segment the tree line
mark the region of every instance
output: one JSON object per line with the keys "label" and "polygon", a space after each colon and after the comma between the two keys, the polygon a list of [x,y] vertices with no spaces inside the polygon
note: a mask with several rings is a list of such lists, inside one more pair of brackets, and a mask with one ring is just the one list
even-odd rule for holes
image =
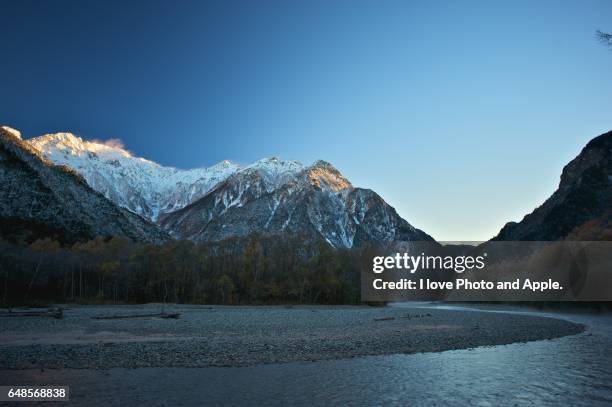
{"label": "tree line", "polygon": [[172,241],[162,245],[137,243],[124,238],[99,239],[71,244],[63,244],[51,238],[42,238],[25,245],[0,239],[0,273],[3,306],[49,302],[110,303],[134,303],[161,302],[207,304],[251,304],[306,303],[352,304],[360,302],[359,250],[341,250],[332,248],[324,242],[313,242],[296,237],[251,235],[252,236],[211,243],[199,244],[188,241]]}

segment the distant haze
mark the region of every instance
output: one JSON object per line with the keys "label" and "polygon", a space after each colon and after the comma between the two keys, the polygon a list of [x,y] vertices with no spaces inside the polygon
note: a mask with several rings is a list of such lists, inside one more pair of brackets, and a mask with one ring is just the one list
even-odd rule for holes
{"label": "distant haze", "polygon": [[181,168],[209,166],[226,159],[245,164],[273,155],[310,164],[319,158],[333,163],[354,185],[374,189],[408,221],[439,240],[479,241],[491,238],[508,220],[517,220],[543,202],[555,189],[563,166],[592,138],[612,128],[612,53],[595,40],[595,30],[612,31],[612,1],[435,1],[187,1],[109,2],[24,0],[0,3],[4,34],[0,38],[0,122],[21,130],[25,138],[68,130],[87,139],[107,140],[149,160]]}

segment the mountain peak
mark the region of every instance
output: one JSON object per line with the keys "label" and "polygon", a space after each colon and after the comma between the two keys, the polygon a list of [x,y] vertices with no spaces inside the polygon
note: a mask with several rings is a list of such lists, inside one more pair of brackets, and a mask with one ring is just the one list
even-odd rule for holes
{"label": "mountain peak", "polygon": [[303,169],[303,165],[300,162],[292,160],[284,160],[276,156],[261,159],[250,165],[244,168],[246,169],[249,168],[260,167],[258,168],[265,167],[273,167],[291,169]]}
{"label": "mountain peak", "polygon": [[334,167],[331,163],[323,160],[318,160],[307,169],[307,175],[311,183],[321,189],[329,189],[336,192],[353,188],[352,184],[343,176],[341,172]]}
{"label": "mountain peak", "polygon": [[8,126],[0,126],[1,130],[5,133],[13,136],[19,139],[21,139],[21,132],[15,129]]}
{"label": "mountain peak", "polygon": [[595,137],[591,140],[587,144],[582,151],[589,149],[596,148],[612,148],[612,130]]}
{"label": "mountain peak", "polygon": [[57,145],[60,144],[79,146],[84,144],[84,140],[72,133],[68,132],[61,132],[57,133],[51,133],[40,136],[30,139],[30,143],[32,144],[36,143],[40,144],[44,143]]}
{"label": "mountain peak", "polygon": [[300,162],[291,160],[283,160],[275,156],[272,157],[261,159],[245,167],[241,171],[247,171],[253,170],[264,173],[273,174],[278,174],[295,175],[303,170],[304,166]]}
{"label": "mountain peak", "polygon": [[330,168],[335,169],[332,164],[327,161],[319,159],[313,163],[311,167]]}
{"label": "mountain peak", "polygon": [[91,154],[101,154],[111,159],[121,157],[132,157],[131,153],[123,148],[122,143],[116,139],[110,139],[105,141],[95,140],[85,140],[75,134],[68,132],[61,132],[59,133],[45,134],[45,135],[33,138],[27,141],[32,145],[47,155],[53,155],[60,152],[75,156]]}

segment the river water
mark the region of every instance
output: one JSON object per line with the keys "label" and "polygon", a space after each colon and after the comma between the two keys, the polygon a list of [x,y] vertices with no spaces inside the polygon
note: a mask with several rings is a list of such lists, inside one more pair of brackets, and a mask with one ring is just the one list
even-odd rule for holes
{"label": "river water", "polygon": [[58,371],[54,382],[65,381],[88,391],[73,399],[79,405],[144,405],[151,406],[168,405],[177,406],[224,405],[367,405],[540,406],[612,406],[612,319],[610,315],[549,313],[517,309],[505,310],[492,309],[482,310],[440,305],[393,305],[407,307],[438,307],[464,312],[515,312],[558,317],[587,325],[587,330],[582,334],[549,340],[435,353],[363,357],[346,360],[262,365],[236,368],[161,368]]}
{"label": "river water", "polygon": [[[612,406],[612,316],[580,314],[552,314],[589,326],[583,334],[551,340],[436,353],[367,357],[348,360],[279,365],[272,365],[215,371],[214,402],[233,401],[239,403],[266,403],[270,396],[280,404],[290,405],[294,404],[407,405],[523,406],[558,405]],[[516,312],[549,316],[545,312],[527,311],[490,310],[485,312]],[[446,309],[454,309],[458,312],[482,312],[467,308],[448,306],[437,306]],[[229,388],[221,388],[228,381],[236,383]]]}

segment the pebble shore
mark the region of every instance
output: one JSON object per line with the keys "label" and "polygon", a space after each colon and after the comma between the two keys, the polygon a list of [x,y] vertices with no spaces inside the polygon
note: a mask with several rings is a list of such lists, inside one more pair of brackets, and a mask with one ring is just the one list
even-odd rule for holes
{"label": "pebble shore", "polygon": [[[390,307],[343,306],[205,306],[149,304],[136,306],[69,306],[62,319],[30,317],[26,318],[0,318],[0,369],[92,369],[158,367],[250,366],[260,364],[341,359],[370,355],[401,354],[443,351],[548,339],[581,333],[585,326],[558,319],[533,316],[432,309],[424,310]],[[97,320],[91,316],[162,312],[181,312],[180,319],[149,318]]]}

